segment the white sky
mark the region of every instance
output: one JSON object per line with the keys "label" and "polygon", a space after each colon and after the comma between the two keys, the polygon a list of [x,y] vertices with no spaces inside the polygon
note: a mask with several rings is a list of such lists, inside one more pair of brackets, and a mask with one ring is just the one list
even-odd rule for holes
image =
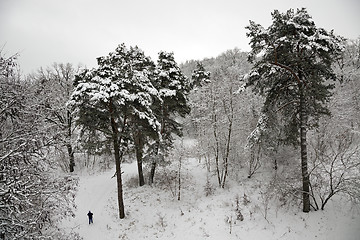
{"label": "white sky", "polygon": [[335,33],[351,39],[360,38],[360,0],[354,0],[237,0],[90,0],[0,0],[0,49],[4,47],[3,54],[10,55],[16,52],[20,53],[19,63],[22,71],[26,74],[39,68],[49,66],[54,62],[63,63],[69,62],[75,65],[81,63],[89,67],[96,67],[96,57],[106,55],[115,49],[117,45],[124,42],[128,46],[138,45],[149,56],[155,61],[160,50],[173,52],[178,63],[193,59],[202,59],[206,57],[215,57],[226,50],[237,47],[245,51],[250,51],[245,28],[251,19],[267,28],[271,22],[271,12],[275,9],[284,12],[290,8],[297,8],[306,7],[318,27],[322,27],[328,30],[334,29]]}

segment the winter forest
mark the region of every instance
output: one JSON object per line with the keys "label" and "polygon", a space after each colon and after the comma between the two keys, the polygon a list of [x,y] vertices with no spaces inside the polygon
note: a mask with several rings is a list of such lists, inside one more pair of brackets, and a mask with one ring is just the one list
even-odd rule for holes
{"label": "winter forest", "polygon": [[[51,63],[26,76],[21,75],[21,67],[17,63],[18,54],[4,55],[4,48],[0,52],[0,239],[230,239],[360,239],[360,39],[346,39],[316,25],[305,8],[286,12],[272,11],[272,25],[264,26],[251,21],[246,28],[251,51],[243,52],[236,48],[227,51],[216,57],[176,63],[174,53],[161,51],[155,62],[138,46],[114,45],[114,51],[97,58],[97,67],[90,69],[66,63]],[[86,213],[93,211],[94,219],[90,225]]]}

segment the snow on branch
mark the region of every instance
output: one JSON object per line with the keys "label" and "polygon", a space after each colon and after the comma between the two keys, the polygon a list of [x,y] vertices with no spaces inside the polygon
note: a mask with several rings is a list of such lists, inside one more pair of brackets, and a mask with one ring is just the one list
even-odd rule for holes
{"label": "snow on branch", "polygon": [[267,127],[268,121],[268,117],[264,114],[262,114],[259,118],[257,124],[255,128],[250,134],[247,138],[247,143],[245,147],[247,149],[249,149],[253,147],[255,143],[258,143],[263,132],[265,132]]}

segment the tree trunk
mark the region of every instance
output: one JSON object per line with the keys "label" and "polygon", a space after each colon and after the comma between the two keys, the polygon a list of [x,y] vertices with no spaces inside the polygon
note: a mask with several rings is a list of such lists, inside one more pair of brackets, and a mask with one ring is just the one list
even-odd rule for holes
{"label": "tree trunk", "polygon": [[70,172],[74,172],[75,161],[74,158],[74,152],[71,144],[72,130],[72,119],[71,112],[69,111],[67,111],[67,125],[68,135],[67,133],[68,140],[67,147],[69,158],[69,168]]}
{"label": "tree trunk", "polygon": [[152,185],[154,181],[154,179],[156,168],[157,162],[156,164],[156,159],[153,159],[151,166],[150,174],[149,179],[149,184]]}
{"label": "tree trunk", "polygon": [[114,151],[116,167],[117,183],[118,199],[119,215],[120,219],[126,218],[125,217],[124,205],[123,198],[122,180],[121,171],[121,166],[120,149],[117,137],[115,139],[115,136],[113,140],[114,144]]}
{"label": "tree trunk", "polygon": [[221,175],[220,177],[219,159],[219,142],[217,132],[217,117],[215,109],[215,104],[216,104],[215,100],[215,96],[213,96],[212,99],[212,119],[213,133],[215,141],[215,145],[214,150],[215,158],[216,170],[218,181],[219,187],[221,187],[222,179]]}
{"label": "tree trunk", "polygon": [[135,136],[135,147],[137,162],[138,171],[139,181],[139,186],[143,186],[145,183],[144,179],[142,163],[143,163],[143,143],[142,134],[138,131],[134,134]]}
{"label": "tree trunk", "polygon": [[[213,128],[214,137],[216,142],[215,150],[214,148],[215,154],[215,159],[216,167],[216,171],[219,185],[221,188],[221,184],[222,180],[221,182],[222,177],[220,176],[219,159],[219,144],[217,136],[216,124],[215,126],[216,123],[215,122],[213,126],[214,130]],[[215,117],[216,119],[216,114]]]}
{"label": "tree trunk", "polygon": [[[163,160],[159,158],[163,156],[159,156],[160,148],[161,148],[162,153],[160,154],[164,154],[163,151],[164,151],[164,147],[161,146],[161,144],[160,140],[157,140],[156,142],[156,146],[154,151],[155,153],[155,157],[152,162],[151,167],[149,179],[149,184],[152,185],[154,181],[154,178],[157,165],[158,161]],[[161,107],[161,115],[162,113],[161,120],[161,126],[160,133],[163,140],[165,137],[166,132],[165,125],[165,120],[169,118],[167,107],[163,104]]]}
{"label": "tree trunk", "polygon": [[67,148],[69,157],[69,168],[70,172],[74,172],[75,161],[74,160],[74,154],[73,149],[71,144],[67,144]]}
{"label": "tree trunk", "polygon": [[154,178],[157,165],[157,159],[159,156],[159,150],[160,144],[159,140],[157,140],[156,145],[154,151],[155,158],[152,160],[150,173],[149,178],[149,184],[152,185],[154,181]]}
{"label": "tree trunk", "polygon": [[113,141],[114,152],[116,167],[117,183],[118,199],[119,215],[120,219],[126,218],[125,217],[124,204],[123,199],[123,195],[121,169],[121,158],[120,151],[119,138],[118,127],[113,115],[113,110],[111,101],[110,100],[109,107],[111,118],[112,135]]}
{"label": "tree trunk", "polygon": [[228,130],[227,142],[226,147],[226,151],[224,161],[224,169],[225,169],[221,187],[224,188],[225,188],[226,176],[227,178],[228,170],[228,165],[230,149],[231,137],[232,132],[233,116],[234,118],[233,110],[232,91],[232,87],[230,87],[230,109],[227,109],[226,104],[224,99],[223,102],[224,110],[228,118],[229,123]]}
{"label": "tree trunk", "polygon": [[179,157],[179,161],[178,176],[178,201],[182,200],[181,199],[181,172],[182,160],[182,156]]}
{"label": "tree trunk", "polygon": [[305,106],[304,86],[300,85],[300,103],[299,107],[300,123],[300,134],[301,156],[301,162],[302,174],[303,190],[302,188],[303,194],[303,212],[309,212],[310,210],[310,196],[309,198],[310,187],[309,189],[310,183],[308,171],[307,152],[307,139],[306,135],[307,131],[306,127],[307,121],[307,116]]}

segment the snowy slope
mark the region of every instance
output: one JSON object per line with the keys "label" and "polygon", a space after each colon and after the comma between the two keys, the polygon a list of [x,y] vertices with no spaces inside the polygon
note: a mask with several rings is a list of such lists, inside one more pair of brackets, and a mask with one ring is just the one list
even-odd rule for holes
{"label": "snowy slope", "polygon": [[[264,239],[268,240],[277,239],[295,239],[360,240],[360,217],[359,212],[340,205],[340,201],[334,201],[330,203],[327,210],[305,214],[297,207],[278,208],[271,202],[266,205],[258,193],[258,186],[262,184],[261,179],[246,179],[241,183],[230,182],[227,189],[216,189],[213,195],[206,197],[204,191],[206,179],[206,171],[201,163],[196,160],[189,158],[184,165],[182,197],[181,201],[177,201],[171,192],[172,187],[164,185],[152,187],[148,186],[136,187],[136,164],[123,164],[125,189],[124,187],[124,195],[126,218],[121,221],[118,217],[116,194],[116,179],[112,178],[114,170],[92,175],[80,176],[79,190],[76,200],[77,206],[76,217],[63,224],[67,231],[76,231],[86,240],[99,239]],[[236,196],[240,196],[240,208],[245,221],[236,221]],[[89,226],[86,213],[90,210],[94,213],[94,224]],[[248,202],[243,201],[244,192],[248,197]],[[264,218],[266,206],[268,206],[266,219]]]}

